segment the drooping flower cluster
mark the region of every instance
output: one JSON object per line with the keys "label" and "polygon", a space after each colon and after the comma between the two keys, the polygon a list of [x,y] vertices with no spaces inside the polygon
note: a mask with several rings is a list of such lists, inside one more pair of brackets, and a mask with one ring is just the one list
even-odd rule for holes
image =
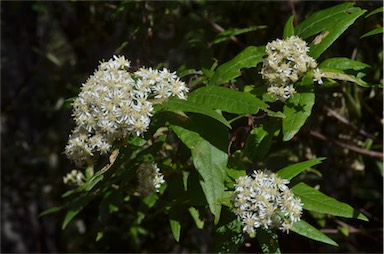
{"label": "drooping flower cluster", "polygon": [[236,180],[233,202],[236,209],[235,213],[243,225],[243,231],[249,234],[251,237],[255,236],[257,228],[261,227],[265,229],[272,228],[278,228],[283,231],[288,232],[292,227],[294,223],[300,220],[302,209],[301,200],[293,195],[291,191],[287,186],[288,180],[280,178],[275,174],[267,170],[261,171],[253,171],[252,176],[245,176],[241,177]]}
{"label": "drooping flower cluster", "polygon": [[123,57],[113,56],[113,58],[106,62],[101,62],[97,69],[82,86],[81,91],[73,104],[73,116],[76,124],[75,128],[70,136],[65,152],[68,158],[73,161],[79,166],[86,164],[92,164],[91,158],[96,154],[107,154],[116,140],[120,140],[132,133],[137,135],[141,135],[148,129],[150,122],[150,118],[153,114],[153,104],[164,102],[169,96],[177,96],[184,100],[188,91],[186,84],[179,79],[175,73],[166,69],[158,70],[154,70],[150,68],[141,68],[132,74],[126,70],[130,67],[130,62]]}
{"label": "drooping flower cluster", "polygon": [[153,163],[145,162],[141,164],[137,170],[138,184],[138,190],[139,194],[143,196],[147,196],[155,191],[158,192],[161,186],[161,184],[165,182],[162,174],[156,163]]}
{"label": "drooping flower cluster", "polygon": [[[309,48],[304,40],[296,36],[292,36],[284,40],[278,39],[267,44],[266,49],[267,55],[263,62],[263,67],[261,71],[262,77],[269,83],[268,93],[278,98],[279,100],[284,101],[293,95],[296,91],[293,85],[298,80],[307,72],[317,67],[316,61],[311,57],[307,55]],[[318,68],[316,71],[317,76],[314,76],[314,80],[320,84],[322,83],[321,76]]]}

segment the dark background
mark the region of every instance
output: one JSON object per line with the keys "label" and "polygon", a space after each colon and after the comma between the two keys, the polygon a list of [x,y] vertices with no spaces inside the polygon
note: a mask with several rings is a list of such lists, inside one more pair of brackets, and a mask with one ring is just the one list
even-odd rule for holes
{"label": "dark background", "polygon": [[[98,217],[91,204],[65,231],[61,231],[62,213],[43,217],[37,215],[47,209],[61,204],[60,195],[68,189],[62,182],[62,177],[73,168],[62,153],[73,125],[70,109],[64,101],[76,95],[81,85],[97,66],[100,59],[108,59],[114,54],[123,54],[132,61],[133,68],[163,64],[172,70],[180,68],[210,68],[216,58],[220,64],[230,59],[248,45],[262,45],[281,36],[285,21],[293,14],[297,23],[315,11],[332,6],[338,2],[276,1],[225,2],[199,1],[147,2],[93,1],[37,2],[1,1],[1,252],[190,252],[206,252],[209,239],[201,237],[201,232],[193,228],[185,231],[180,244],[173,241],[166,220],[147,225],[153,233],[138,243],[127,239],[123,218],[108,226],[107,232],[112,232],[100,242],[95,242],[94,222]],[[323,156],[329,158],[316,168],[322,173],[320,185],[323,192],[359,209],[371,220],[367,222],[328,217],[323,230],[339,243],[339,248],[329,247],[292,234],[280,238],[283,252],[383,252],[382,160],[376,154],[366,154],[343,147],[340,143],[355,147],[365,147],[382,153],[382,89],[364,89],[348,83],[332,88],[318,87],[314,112],[300,133],[288,144],[272,148],[277,154],[285,153],[300,160]],[[329,57],[342,56],[368,63],[372,67],[367,72],[366,81],[373,83],[382,83],[382,34],[358,40],[360,36],[378,26],[382,26],[382,14],[367,18],[362,17],[323,54],[319,61]],[[265,24],[267,28],[237,36],[235,40],[212,44],[220,29],[243,28]],[[381,6],[381,1],[365,1],[355,3],[369,12]],[[244,252],[258,251],[257,244],[251,241],[239,251]],[[349,228],[349,236],[344,236],[339,229],[343,225]],[[254,79],[255,74],[244,75],[243,83]],[[347,119],[348,124],[341,123],[339,115]],[[327,140],[318,139],[320,132]]]}

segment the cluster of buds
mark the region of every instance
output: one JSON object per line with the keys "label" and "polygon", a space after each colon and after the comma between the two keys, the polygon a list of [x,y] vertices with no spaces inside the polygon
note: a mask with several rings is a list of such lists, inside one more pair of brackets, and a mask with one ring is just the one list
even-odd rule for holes
{"label": "cluster of buds", "polygon": [[82,186],[86,179],[83,173],[80,171],[74,169],[64,177],[63,178],[64,185],[65,184],[77,186]]}
{"label": "cluster of buds", "polygon": [[164,178],[158,167],[156,163],[153,163],[145,162],[141,164],[137,170],[138,186],[138,190],[139,194],[143,196],[147,196],[152,193],[155,192],[159,192],[162,183],[165,183]]}
{"label": "cluster of buds", "polygon": [[65,149],[65,153],[70,160],[74,161],[77,166],[92,165],[92,158],[97,154],[108,154],[116,140],[122,140],[132,133],[136,135],[142,135],[148,128],[150,123],[150,119],[153,114],[153,105],[164,102],[171,96],[177,96],[184,100],[188,91],[186,84],[179,79],[175,73],[166,69],[158,70],[154,70],[150,68],[141,68],[132,74],[127,70],[130,66],[130,62],[123,57],[114,56],[109,61],[101,62],[97,69],[82,86],[81,91],[73,104],[73,115],[76,125],[70,136],[68,143]]}
{"label": "cluster of buds", "polygon": [[[274,96],[279,100],[284,101],[292,96],[296,91],[293,84],[301,78],[307,72],[316,68],[317,64],[315,60],[307,54],[309,52],[309,48],[304,40],[296,36],[292,36],[284,40],[278,39],[267,44],[266,49],[267,56],[264,60],[262,70],[261,69],[262,78],[266,80],[269,84],[268,93]],[[320,84],[322,83],[320,70],[316,69],[313,76],[315,81],[316,81]]]}
{"label": "cluster of buds", "polygon": [[261,227],[265,229],[274,228],[278,228],[285,232],[289,232],[295,222],[299,221],[301,216],[302,210],[301,200],[293,195],[291,191],[287,186],[289,181],[281,178],[269,171],[265,170],[263,171],[254,171],[251,176],[245,176],[241,177],[236,180],[233,201],[235,209],[235,213],[243,225],[243,231],[254,237],[256,233],[256,229]]}

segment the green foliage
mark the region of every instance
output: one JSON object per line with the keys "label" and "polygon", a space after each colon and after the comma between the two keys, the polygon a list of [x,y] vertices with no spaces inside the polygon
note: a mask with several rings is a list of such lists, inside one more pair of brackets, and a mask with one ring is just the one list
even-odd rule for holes
{"label": "green foliage", "polygon": [[323,213],[349,218],[355,218],[367,221],[368,220],[366,216],[354,209],[349,205],[336,200],[307,185],[303,183],[300,183],[291,188],[295,195],[300,197],[304,205],[304,209],[321,213]]}
{"label": "green foliage", "polygon": [[326,158],[317,158],[315,159],[314,159],[290,165],[279,170],[277,173],[281,178],[285,179],[290,180],[305,170],[310,168],[311,167],[321,163],[321,161],[325,159]]}
{"label": "green foliage", "polygon": [[292,229],[292,231],[298,234],[308,238],[334,246],[338,246],[338,244],[332,240],[332,239],[325,235],[317,229],[306,222],[304,221],[300,221],[296,223],[295,223]]}
{"label": "green foliage", "polygon": [[[190,76],[191,91],[187,99],[172,98],[160,105],[156,105],[150,128],[141,138],[128,134],[127,139],[115,145],[115,152],[108,158],[98,158],[95,168],[89,168],[84,184],[69,191],[62,196],[68,200],[62,207],[49,209],[45,214],[66,210],[62,226],[63,229],[93,201],[98,202],[98,221],[105,226],[119,214],[129,214],[129,237],[139,245],[140,237],[150,235],[151,226],[146,225],[146,219],[166,217],[168,229],[174,240],[182,244],[184,234],[192,226],[201,231],[213,228],[214,235],[212,250],[219,253],[230,253],[239,251],[247,237],[233,207],[233,190],[237,179],[278,156],[289,158],[284,154],[301,134],[303,127],[315,114],[318,88],[314,83],[314,70],[309,71],[294,84],[296,93],[285,101],[275,101],[268,95],[264,81],[260,81],[258,69],[264,61],[266,46],[251,46],[246,47],[225,63],[218,65],[215,61],[209,69],[200,65],[197,71],[189,66],[181,66],[183,77]],[[309,45],[309,54],[314,58],[318,58],[366,11],[349,3],[343,3],[314,13],[294,28],[294,15],[285,22],[282,39],[295,35],[305,39],[316,36]],[[320,179],[309,174],[314,166],[319,165],[325,158],[320,157],[309,160],[301,159],[276,171],[279,177],[290,181],[295,177],[295,184],[291,189],[295,196],[301,199],[303,209],[329,215],[368,221],[367,217],[349,205],[328,196],[302,182],[305,178],[319,183]],[[348,81],[362,88],[375,87],[363,79],[366,70],[371,68],[369,64],[343,57],[327,58],[318,65],[325,83],[337,84],[337,80]],[[136,170],[142,162],[156,162],[163,173],[166,181],[158,191],[146,197],[140,196],[137,192]],[[291,231],[306,238],[334,246],[339,246],[336,242],[305,221],[308,214],[304,213],[301,220],[293,224]],[[256,231],[255,236],[263,253],[281,253],[277,228],[266,229],[261,226]],[[235,36],[243,36],[265,28],[264,26],[251,26],[246,28],[225,30],[215,36],[211,45],[218,46],[228,42]],[[203,48],[200,37],[188,38],[186,43]],[[242,76],[246,85],[251,85],[255,90],[249,91],[236,81]],[[107,234],[102,227],[95,238],[101,242]],[[115,15],[125,8],[120,6]],[[296,149],[286,153],[292,156]],[[125,48],[125,43],[119,49]]]}
{"label": "green foliage", "polygon": [[367,11],[354,6],[354,3],[343,3],[330,8],[316,12],[309,17],[295,28],[295,34],[305,39],[309,38],[310,36],[317,35],[310,45],[310,55],[316,59],[331,45],[332,45],[337,38],[339,38],[344,31],[355,22],[355,20],[365,13]]}
{"label": "green foliage", "polygon": [[258,63],[262,62],[263,58],[265,54],[265,47],[263,46],[257,47],[253,46],[249,46],[246,48],[231,60],[219,66],[215,71],[209,83],[211,85],[221,85],[226,83],[240,76],[242,72],[240,72],[242,68],[247,68],[256,67]]}
{"label": "green foliage", "polygon": [[283,113],[285,117],[282,122],[283,140],[288,141],[292,139],[298,132],[304,124],[309,116],[311,115],[312,108],[315,102],[315,95],[312,89],[307,89],[307,88],[301,92],[297,93],[288,103],[284,105]]}
{"label": "green foliage", "polygon": [[254,114],[258,113],[259,109],[267,109],[268,105],[259,99],[252,95],[247,93],[232,90],[228,88],[222,87],[214,87],[209,86],[207,87],[200,88],[191,93],[188,100],[199,104],[206,108],[215,109],[235,114]]}

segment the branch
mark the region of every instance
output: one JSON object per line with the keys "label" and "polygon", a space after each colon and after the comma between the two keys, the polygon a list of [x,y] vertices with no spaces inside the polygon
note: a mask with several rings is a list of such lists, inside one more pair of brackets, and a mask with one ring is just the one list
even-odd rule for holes
{"label": "branch", "polygon": [[354,130],[361,134],[362,135],[372,139],[376,139],[376,137],[369,133],[359,128],[353,124],[347,119],[343,116],[338,113],[334,110],[330,109],[331,108],[324,106],[326,107],[324,107],[328,114],[329,115],[335,118],[345,125],[349,126]]}
{"label": "branch", "polygon": [[375,151],[371,151],[347,144],[344,143],[332,138],[327,137],[320,133],[315,131],[309,131],[310,135],[315,137],[319,139],[324,141],[328,141],[333,143],[338,146],[349,150],[360,154],[376,158],[383,160],[383,153]]}

